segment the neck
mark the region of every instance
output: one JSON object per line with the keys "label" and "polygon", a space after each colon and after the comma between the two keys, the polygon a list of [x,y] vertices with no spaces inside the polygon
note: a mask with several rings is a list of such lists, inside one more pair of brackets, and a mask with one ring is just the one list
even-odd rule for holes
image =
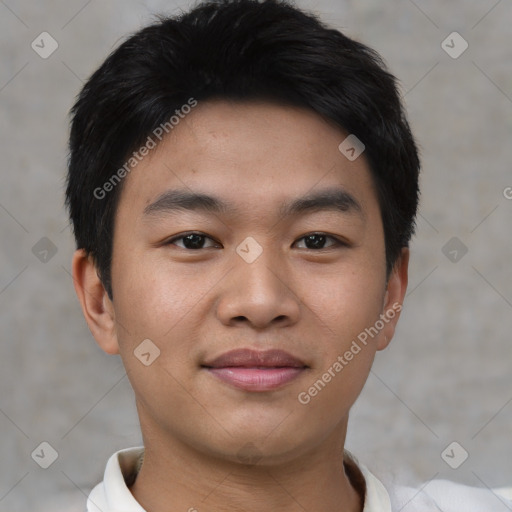
{"label": "neck", "polygon": [[319,445],[297,457],[278,464],[268,464],[264,456],[253,464],[237,462],[201,452],[173,438],[164,440],[153,432],[149,436],[146,428],[144,439],[145,450],[143,463],[131,491],[135,498],[147,512],[168,512],[170,503],[173,510],[195,512],[207,509],[219,512],[266,512],[277,509],[283,512],[296,512],[300,511],[317,512],[328,510],[335,512],[361,512],[363,508],[364,480],[354,462],[342,456],[346,432],[346,423]]}

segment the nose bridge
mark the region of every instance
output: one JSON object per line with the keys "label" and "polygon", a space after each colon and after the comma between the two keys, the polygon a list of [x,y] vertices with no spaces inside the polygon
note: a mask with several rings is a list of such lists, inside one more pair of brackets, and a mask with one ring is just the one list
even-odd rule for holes
{"label": "nose bridge", "polygon": [[224,290],[219,302],[218,315],[225,324],[244,318],[255,326],[261,327],[278,318],[282,321],[294,322],[298,319],[299,307],[298,300],[293,291],[293,285],[288,282],[287,266],[275,245],[272,249],[257,242],[255,238],[249,237],[237,246],[234,258],[234,268],[228,285]]}
{"label": "nose bridge", "polygon": [[262,245],[254,237],[247,237],[244,241],[240,243],[236,249],[237,257],[239,258],[235,259],[236,272],[240,277],[246,292],[255,294],[257,297],[261,292],[267,300],[273,299],[270,295],[282,293],[283,281],[286,280],[285,272],[285,265],[283,265],[279,251],[275,244]]}

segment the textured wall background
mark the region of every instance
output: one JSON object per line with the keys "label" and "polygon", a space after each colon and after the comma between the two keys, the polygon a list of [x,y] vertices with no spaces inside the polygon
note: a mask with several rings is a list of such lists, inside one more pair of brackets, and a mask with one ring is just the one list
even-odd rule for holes
{"label": "textured wall background", "polygon": [[[387,351],[380,353],[363,394],[353,411],[347,446],[378,474],[394,475],[406,484],[444,477],[477,486],[512,486],[512,341],[511,223],[512,219],[512,2],[504,0],[388,0],[300,0],[297,5],[319,12],[323,19],[377,49],[401,81],[411,123],[422,148],[423,162],[421,212],[412,251],[409,290],[397,335]],[[131,389],[118,356],[106,356],[96,345],[82,316],[69,273],[74,245],[63,205],[68,111],[82,83],[124,35],[149,22],[154,11],[174,12],[189,5],[188,1],[140,0],[45,0],[39,2],[0,0],[0,115],[1,153],[0,222],[0,310],[1,326],[0,363],[0,512],[84,510],[86,493],[101,479],[106,460],[112,451],[141,443]],[[440,454],[454,440],[470,454],[458,469],[449,468]],[[51,50],[51,40],[38,37],[45,30],[59,43],[56,51],[44,60],[31,46],[41,53]],[[50,462],[51,449],[44,446],[34,451],[44,440],[56,450],[58,457],[47,470],[35,463]],[[454,458],[460,457],[462,448],[455,448]]]}

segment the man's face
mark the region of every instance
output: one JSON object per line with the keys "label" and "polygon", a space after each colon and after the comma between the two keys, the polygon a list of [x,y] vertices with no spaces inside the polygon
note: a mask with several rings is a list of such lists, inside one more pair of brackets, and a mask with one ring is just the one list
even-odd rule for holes
{"label": "man's face", "polygon": [[[384,236],[378,202],[364,155],[351,162],[337,148],[347,135],[310,111],[264,103],[205,102],[198,105],[126,178],[116,214],[112,270],[113,298],[112,313],[116,321],[115,340],[135,392],[143,431],[162,434],[205,453],[235,461],[250,447],[270,465],[304,453],[345,428],[349,410],[365,383],[376,351],[391,338],[398,313],[356,350],[353,341],[376,323],[400,294],[386,284]],[[255,368],[236,368],[233,361],[214,370],[207,365],[227,351],[245,348],[259,352],[277,348],[291,354],[303,368]],[[191,201],[177,210],[168,199],[166,209],[152,204],[166,193],[179,190],[184,193],[209,195],[226,204],[226,209],[208,210]],[[330,191],[337,200],[313,208],[311,203],[285,211],[286,205]],[[330,369],[331,378],[309,393],[310,388]],[[400,281],[400,275],[395,271],[390,282]],[[347,350],[354,356],[347,360]]]}

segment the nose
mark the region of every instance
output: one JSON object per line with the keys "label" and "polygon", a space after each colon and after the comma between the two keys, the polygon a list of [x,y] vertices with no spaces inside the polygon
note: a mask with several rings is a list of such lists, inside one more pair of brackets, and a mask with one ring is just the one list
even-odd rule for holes
{"label": "nose", "polygon": [[264,249],[260,256],[251,263],[246,262],[235,253],[234,262],[235,267],[224,280],[217,305],[217,316],[222,323],[229,326],[248,324],[253,328],[260,330],[275,326],[283,327],[292,325],[299,320],[301,302],[294,290],[294,283],[290,272],[284,263],[280,263],[276,254]]}

